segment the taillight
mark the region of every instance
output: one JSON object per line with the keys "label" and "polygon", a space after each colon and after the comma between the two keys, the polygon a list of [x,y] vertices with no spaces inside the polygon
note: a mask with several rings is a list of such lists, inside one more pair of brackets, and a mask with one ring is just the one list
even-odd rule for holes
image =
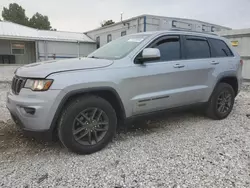
{"label": "taillight", "polygon": [[240,63],[243,67],[243,60],[240,60]]}

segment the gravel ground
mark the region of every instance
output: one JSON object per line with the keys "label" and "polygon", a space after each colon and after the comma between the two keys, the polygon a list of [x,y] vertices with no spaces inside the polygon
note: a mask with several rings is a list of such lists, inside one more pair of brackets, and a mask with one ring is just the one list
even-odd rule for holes
{"label": "gravel ground", "polygon": [[10,82],[12,79],[14,75],[15,70],[21,66],[22,65],[4,65],[0,64],[0,83],[6,82]]}
{"label": "gravel ground", "polygon": [[227,119],[220,121],[214,121],[200,115],[191,112],[179,113],[143,122],[137,125],[137,129],[130,129],[128,133],[124,134],[119,134],[109,146],[100,152],[91,155],[83,156],[77,155],[69,152],[61,146],[59,142],[49,143],[39,142],[25,137],[18,131],[4,108],[5,95],[8,88],[8,84],[0,84],[0,187],[104,187],[113,188],[132,187],[169,187],[173,188],[192,187],[250,187],[250,117],[246,117],[250,112],[250,85],[246,86],[237,98],[235,107],[232,113]]}
{"label": "gravel ground", "polygon": [[[6,122],[8,121],[6,120],[10,119],[10,116],[8,110],[6,109],[6,105],[7,91],[9,90],[10,86],[10,84],[6,83],[0,83],[0,123],[1,121]],[[1,126],[0,128],[1,130]]]}

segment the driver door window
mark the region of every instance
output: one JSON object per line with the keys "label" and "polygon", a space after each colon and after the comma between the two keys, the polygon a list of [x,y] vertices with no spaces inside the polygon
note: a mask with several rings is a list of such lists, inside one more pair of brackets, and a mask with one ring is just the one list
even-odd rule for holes
{"label": "driver door window", "polygon": [[155,42],[151,47],[160,49],[161,57],[160,61],[169,61],[180,60],[181,58],[181,52],[180,37],[178,36],[167,36],[169,37],[165,37]]}

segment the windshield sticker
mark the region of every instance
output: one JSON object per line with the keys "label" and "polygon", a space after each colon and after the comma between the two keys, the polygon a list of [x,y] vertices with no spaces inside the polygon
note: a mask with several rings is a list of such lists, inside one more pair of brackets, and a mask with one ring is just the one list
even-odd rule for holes
{"label": "windshield sticker", "polygon": [[134,42],[139,43],[143,41],[145,39],[143,38],[132,38],[127,41],[129,42]]}

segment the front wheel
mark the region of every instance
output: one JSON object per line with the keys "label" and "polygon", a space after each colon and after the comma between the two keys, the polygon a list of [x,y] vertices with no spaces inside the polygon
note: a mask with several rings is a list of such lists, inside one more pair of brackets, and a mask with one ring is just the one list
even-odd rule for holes
{"label": "front wheel", "polygon": [[66,108],[61,117],[60,123],[58,128],[58,132],[60,140],[68,149],[79,154],[90,154],[98,151],[105,147],[112,139],[116,132],[117,120],[115,111],[111,105],[107,101],[102,98],[95,96],[86,96],[75,99],[77,100],[71,102]]}
{"label": "front wheel", "polygon": [[217,120],[225,119],[231,112],[233,108],[235,99],[235,93],[231,85],[230,85],[226,83],[219,83],[215,89],[209,101],[206,113],[208,117]]}

